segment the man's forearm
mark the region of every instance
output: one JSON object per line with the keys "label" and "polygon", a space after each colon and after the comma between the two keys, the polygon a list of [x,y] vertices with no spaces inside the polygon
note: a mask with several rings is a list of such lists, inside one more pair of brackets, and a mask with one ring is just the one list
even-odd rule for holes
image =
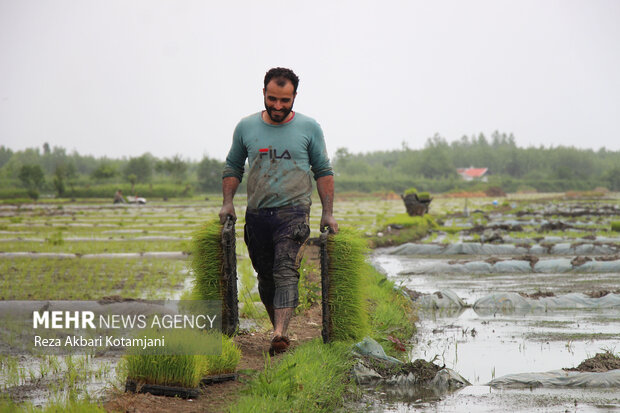
{"label": "man's forearm", "polygon": [[235,177],[226,177],[222,180],[223,204],[232,203],[235,194],[238,187],[240,183],[239,179]]}
{"label": "man's forearm", "polygon": [[239,179],[235,177],[227,177],[222,179],[223,204],[221,209],[219,213],[220,221],[223,225],[229,216],[232,216],[233,220],[236,220],[236,215],[233,203],[233,199],[237,189],[240,183]]}
{"label": "man's forearm", "polygon": [[317,189],[322,205],[323,214],[333,215],[334,182],[333,175],[327,175],[316,179]]}
{"label": "man's forearm", "polygon": [[338,233],[338,224],[333,215],[334,191],[334,179],[332,175],[328,175],[319,178],[316,180],[317,184],[317,188],[322,205],[322,215],[320,223],[320,231],[323,231],[325,227],[329,228],[331,232]]}

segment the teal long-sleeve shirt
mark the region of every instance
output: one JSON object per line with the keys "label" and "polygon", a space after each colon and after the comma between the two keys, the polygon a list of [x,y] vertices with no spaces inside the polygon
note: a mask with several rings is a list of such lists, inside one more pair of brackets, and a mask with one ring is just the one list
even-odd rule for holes
{"label": "teal long-sleeve shirt", "polygon": [[249,167],[247,186],[248,208],[267,208],[294,205],[311,205],[312,174],[315,180],[325,175],[334,175],[327,152],[321,127],[315,120],[296,112],[291,120],[284,124],[274,125],[266,123],[262,118],[263,113],[259,112],[242,119],[235,128],[232,145],[227,157],[223,177],[235,177],[242,181],[245,162],[248,158]]}

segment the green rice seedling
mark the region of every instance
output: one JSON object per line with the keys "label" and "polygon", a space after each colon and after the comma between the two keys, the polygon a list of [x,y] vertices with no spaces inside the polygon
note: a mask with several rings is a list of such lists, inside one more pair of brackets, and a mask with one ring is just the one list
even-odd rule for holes
{"label": "green rice seedling", "polygon": [[46,237],[45,242],[55,246],[59,246],[64,244],[63,234],[62,231],[58,231],[47,238]]}
{"label": "green rice seedling", "polygon": [[[127,364],[127,378],[140,383],[188,387],[192,388],[197,387],[206,368],[206,356],[200,354],[206,346],[212,345],[212,337],[207,333],[196,330],[182,329],[166,336],[165,341],[170,354],[154,354],[150,351],[145,351],[140,348],[132,349],[125,357]],[[162,332],[151,331],[144,334],[148,337],[160,338]]]}
{"label": "green rice seedling", "polygon": [[616,232],[620,232],[620,221],[615,221],[611,222],[611,231]]}
{"label": "green rice seedling", "polygon": [[418,216],[410,216],[404,212],[403,214],[399,214],[386,220],[387,225],[400,225],[406,228],[414,226],[422,226],[429,227],[434,229],[438,228],[438,225],[432,217],[428,215],[422,217]]}
{"label": "green rice seedling", "polygon": [[414,187],[412,187],[404,191],[404,195],[406,196],[412,194],[417,194],[418,192],[416,188]]}
{"label": "green rice seedling", "polygon": [[106,413],[105,409],[99,405],[86,400],[75,401],[75,400],[53,402],[43,407],[38,407],[34,406],[30,403],[21,404],[17,404],[9,400],[0,400],[0,413]]}
{"label": "green rice seedling", "polygon": [[194,288],[197,298],[201,300],[221,300],[224,295],[221,284],[221,276],[223,256],[223,251],[221,241],[222,226],[218,220],[212,220],[203,225],[194,233],[191,245],[192,257],[191,267],[195,275],[195,281]]}
{"label": "green rice seedling", "polygon": [[419,200],[430,200],[430,193],[428,192],[419,192],[417,195]]}
{"label": "green rice seedling", "polygon": [[239,412],[329,412],[340,411],[344,399],[348,396],[350,381],[350,371],[355,362],[348,343],[331,343],[325,346],[318,338],[296,348],[293,352],[286,354],[280,363],[273,363],[270,358],[266,358],[265,369],[248,386],[247,394],[241,397],[236,404],[230,407],[230,411]]}
{"label": "green rice seedling", "polygon": [[383,346],[387,353],[395,357],[402,357],[404,353],[393,350],[394,346],[387,338],[389,334],[404,343],[409,341],[415,332],[415,324],[418,318],[413,308],[411,299],[382,274],[376,271],[369,263],[365,263],[363,274],[364,293],[369,304],[369,320],[373,338]]}
{"label": "green rice seedling", "polygon": [[367,335],[369,330],[367,309],[365,308],[364,301],[361,272],[365,263],[365,254],[367,247],[365,240],[354,231],[347,228],[342,228],[339,232],[328,237],[327,248],[329,259],[329,287],[328,298],[330,317],[328,330],[330,340],[346,341],[351,340],[358,340]]}
{"label": "green rice seedling", "polygon": [[222,349],[221,354],[215,355],[208,355],[206,356],[205,368],[203,372],[203,376],[210,375],[214,375],[230,373],[234,372],[241,358],[241,351],[230,337],[222,334],[221,336],[222,342]]}
{"label": "green rice seedling", "polygon": [[299,286],[299,304],[296,310],[298,314],[310,308],[314,302],[319,301],[321,287],[319,281],[312,281],[310,278],[310,274],[317,271],[316,267],[309,263],[304,256],[301,263],[299,273],[300,273]]}
{"label": "green rice seedling", "polygon": [[195,276],[195,296],[201,300],[221,300],[222,308],[222,331],[229,335],[234,334],[238,327],[238,301],[235,244],[234,224],[230,226],[224,226],[219,223],[219,219],[214,219],[197,230],[194,234],[192,241],[192,261],[191,265]]}
{"label": "green rice seedling", "polygon": [[239,298],[243,306],[240,311],[240,316],[257,321],[264,329],[268,329],[271,327],[266,310],[261,306],[257,306],[256,303],[261,300],[257,293],[252,293],[257,281],[251,263],[250,259],[243,259],[238,261],[238,265],[237,268],[241,283],[240,282]]}

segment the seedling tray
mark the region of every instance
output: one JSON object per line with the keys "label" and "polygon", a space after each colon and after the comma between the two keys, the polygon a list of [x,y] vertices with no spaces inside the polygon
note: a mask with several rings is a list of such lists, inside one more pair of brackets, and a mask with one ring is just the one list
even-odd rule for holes
{"label": "seedling tray", "polygon": [[235,373],[227,373],[229,374],[214,375],[205,377],[201,380],[200,384],[204,386],[223,382],[237,380],[239,374]]}
{"label": "seedling tray", "polygon": [[199,388],[189,388],[151,384],[140,384],[132,379],[127,379],[125,389],[126,392],[141,393],[148,393],[159,396],[176,397],[187,399],[193,399],[198,398],[201,392]]}

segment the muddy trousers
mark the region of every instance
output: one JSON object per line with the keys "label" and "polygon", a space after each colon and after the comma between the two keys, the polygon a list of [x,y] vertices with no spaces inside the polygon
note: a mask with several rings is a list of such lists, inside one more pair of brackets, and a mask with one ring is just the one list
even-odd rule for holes
{"label": "muddy trousers", "polygon": [[299,298],[298,293],[299,269],[304,247],[310,233],[308,222],[309,216],[309,207],[288,206],[277,208],[247,209],[245,218],[244,237],[253,266],[258,275],[258,288],[262,303],[275,308],[295,308],[298,304]]}

